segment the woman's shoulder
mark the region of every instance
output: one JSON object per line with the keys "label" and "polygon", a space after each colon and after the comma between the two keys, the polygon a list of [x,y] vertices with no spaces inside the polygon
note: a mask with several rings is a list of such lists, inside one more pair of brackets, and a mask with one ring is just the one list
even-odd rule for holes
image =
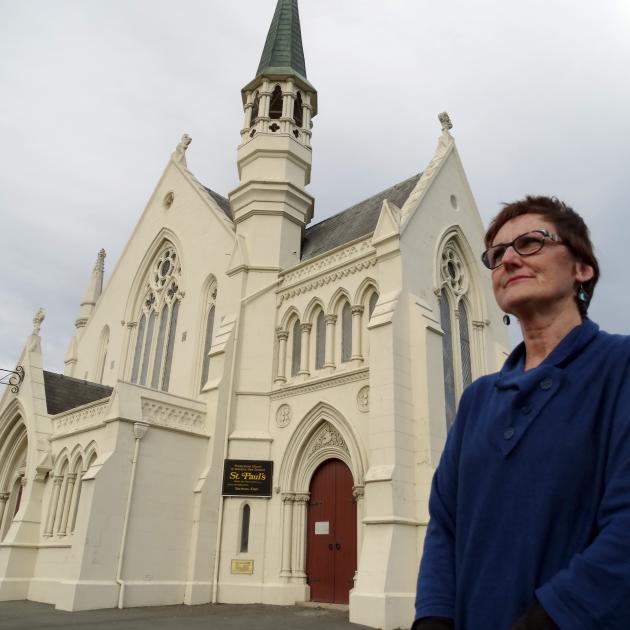
{"label": "woman's shoulder", "polygon": [[630,360],[630,335],[625,335],[614,333],[610,333],[600,329],[595,340],[598,351],[604,353],[612,359],[617,360],[626,361]]}

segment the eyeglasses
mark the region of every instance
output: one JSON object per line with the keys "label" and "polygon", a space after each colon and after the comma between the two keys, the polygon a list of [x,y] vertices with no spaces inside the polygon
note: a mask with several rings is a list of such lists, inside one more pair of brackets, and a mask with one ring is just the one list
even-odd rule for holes
{"label": "eyeglasses", "polygon": [[511,247],[521,256],[529,256],[537,253],[542,250],[546,238],[557,243],[563,243],[558,235],[550,232],[545,229],[541,229],[528,232],[517,237],[512,242],[498,244],[489,248],[480,256],[483,263],[487,268],[492,270],[502,265],[504,256],[508,248]]}

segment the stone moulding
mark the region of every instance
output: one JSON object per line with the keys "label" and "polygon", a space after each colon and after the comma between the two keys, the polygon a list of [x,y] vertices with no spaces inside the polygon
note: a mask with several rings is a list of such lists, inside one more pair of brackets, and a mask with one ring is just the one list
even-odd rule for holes
{"label": "stone moulding", "polygon": [[[281,284],[278,290],[278,303],[281,304],[283,300],[325,285],[335,280],[355,273],[376,264],[376,258],[365,262],[365,258],[374,255],[374,249],[371,244],[370,234],[361,240],[332,253],[316,258],[312,261],[303,264],[281,276]],[[326,273],[337,267],[342,267],[348,265],[347,267],[338,269],[333,273]],[[304,286],[305,281],[310,281]]]}
{"label": "stone moulding", "polygon": [[150,425],[204,436],[208,435],[206,420],[206,414],[198,410],[187,408],[157,400],[141,397],[142,421]]}
{"label": "stone moulding", "polygon": [[369,368],[363,368],[349,373],[327,377],[316,382],[303,383],[286,387],[271,393],[271,400],[278,400],[316,391],[327,388],[340,386],[345,384],[367,379],[369,378]]}
{"label": "stone moulding", "polygon": [[376,265],[376,258],[368,258],[356,262],[352,264],[334,271],[328,274],[317,277],[307,282],[298,284],[291,288],[286,290],[281,290],[278,296],[278,306],[280,306],[284,300],[303,294],[322,287],[326,285]]}
{"label": "stone moulding", "polygon": [[58,437],[79,431],[95,428],[103,424],[110,401],[110,397],[108,397],[56,415],[52,417],[53,430],[52,437]]}

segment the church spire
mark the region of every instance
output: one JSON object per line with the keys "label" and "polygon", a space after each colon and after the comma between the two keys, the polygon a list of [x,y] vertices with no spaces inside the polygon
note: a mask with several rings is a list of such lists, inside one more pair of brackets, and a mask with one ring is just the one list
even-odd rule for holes
{"label": "church spire", "polygon": [[297,0],[278,0],[255,78],[243,88],[244,122],[237,154],[237,161],[240,184],[229,196],[237,232],[247,246],[249,266],[261,269],[283,269],[299,263],[303,230],[313,217],[313,198],[304,190],[310,181],[312,157],[311,144],[312,118],[317,114],[317,94],[315,88],[307,81],[302,42]]}
{"label": "church spire", "polygon": [[96,262],[90,278],[90,280],[80,307],[79,316],[75,322],[75,327],[78,329],[84,328],[94,309],[96,303],[102,292],[104,269],[104,262],[106,254],[103,248],[98,253]]}
{"label": "church spire", "polygon": [[264,74],[281,74],[286,75],[295,74],[306,80],[305,61],[302,42],[298,6],[297,0],[278,0],[276,8],[267,37],[257,72],[257,76]]}

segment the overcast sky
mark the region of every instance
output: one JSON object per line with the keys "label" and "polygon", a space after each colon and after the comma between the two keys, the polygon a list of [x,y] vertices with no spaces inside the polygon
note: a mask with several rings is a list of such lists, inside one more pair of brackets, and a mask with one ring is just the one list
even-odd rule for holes
{"label": "overcast sky", "polygon": [[[454,124],[453,133],[485,224],[497,212],[500,203],[531,193],[557,194],[583,215],[590,227],[603,270],[590,315],[609,331],[630,333],[630,295],[628,277],[630,236],[630,3],[625,0],[578,1],[574,0],[452,0],[300,0],[300,12],[308,78],[319,92],[319,114],[314,120],[312,193],[316,222],[423,169],[432,156],[440,129],[436,114],[448,110]],[[206,185],[225,195],[238,184],[235,157],[243,117],[239,89],[254,77],[276,0],[180,0],[176,3],[157,0],[0,0],[0,244],[3,262],[0,289],[0,368],[14,367],[39,305],[48,313],[42,329],[45,368],[60,372],[82,296],[100,247],[107,249],[106,279],[183,132],[194,139],[187,153],[189,169]]]}

